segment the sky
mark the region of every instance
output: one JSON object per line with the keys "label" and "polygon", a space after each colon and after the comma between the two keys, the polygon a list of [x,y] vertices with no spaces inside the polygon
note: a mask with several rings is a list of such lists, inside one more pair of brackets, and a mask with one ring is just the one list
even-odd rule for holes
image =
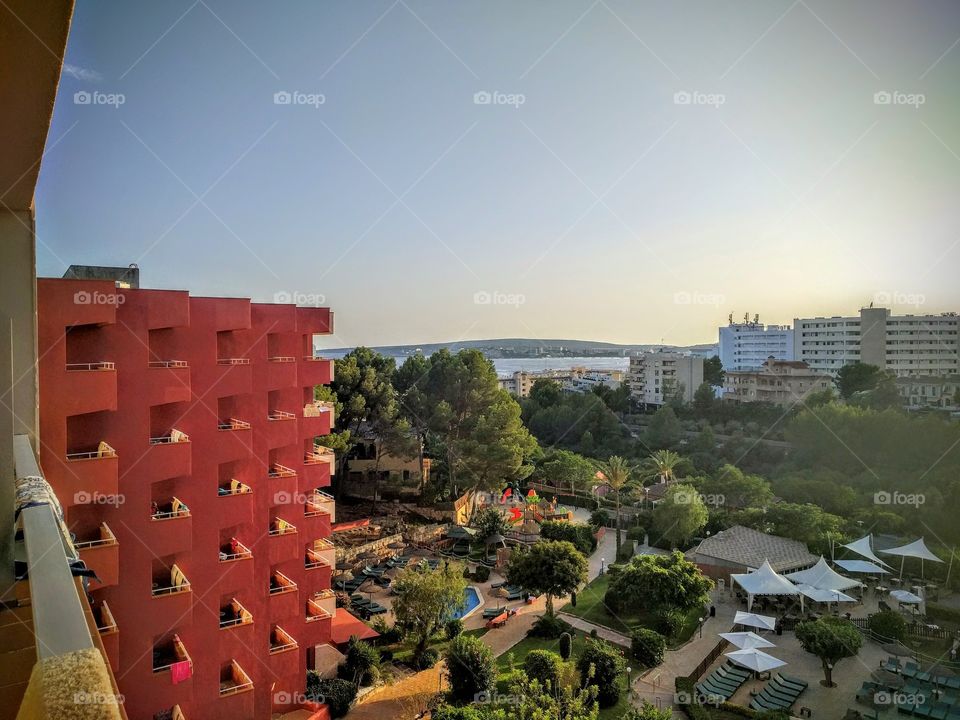
{"label": "sky", "polygon": [[329,347],[435,342],[502,337],[569,338],[630,343],[712,343],[728,315],[759,314],[762,322],[789,323],[796,317],[851,314],[872,301],[908,313],[960,311],[960,5],[954,0],[721,0],[658,2],[631,0],[291,0],[271,3],[233,0],[78,0],[37,192],[38,273],[58,277],[69,264],[140,265],[142,286],[331,307],[337,316]]}

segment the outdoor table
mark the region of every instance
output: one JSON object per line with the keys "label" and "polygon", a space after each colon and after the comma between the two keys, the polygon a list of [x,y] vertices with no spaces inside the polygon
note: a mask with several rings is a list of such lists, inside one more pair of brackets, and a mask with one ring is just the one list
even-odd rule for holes
{"label": "outdoor table", "polygon": [[880,585],[879,584],[876,588],[877,593],[878,592],[886,592],[890,589],[888,587]]}

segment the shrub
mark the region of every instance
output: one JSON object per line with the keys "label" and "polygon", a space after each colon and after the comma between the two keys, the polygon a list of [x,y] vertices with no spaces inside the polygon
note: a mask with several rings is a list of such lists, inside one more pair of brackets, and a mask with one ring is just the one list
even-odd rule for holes
{"label": "shrub", "polygon": [[637,525],[629,528],[627,532],[627,538],[633,541],[642,542],[645,537],[646,531],[644,527]]}
{"label": "shrub", "polygon": [[634,555],[635,549],[632,541],[629,540],[622,544],[617,555],[617,562],[629,562]]}
{"label": "shrub", "polygon": [[309,700],[326,703],[332,718],[340,718],[347,714],[357,694],[357,685],[347,680],[341,679],[321,679],[317,673],[310,671],[307,677],[306,695]]}
{"label": "shrub", "polygon": [[496,662],[491,648],[476,637],[468,635],[458,635],[445,650],[445,656],[451,689],[451,696],[460,701],[472,700],[475,695],[492,687],[496,678]]}
{"label": "shrub", "polygon": [[378,616],[372,620],[371,627],[380,634],[379,642],[385,644],[392,644],[398,642],[402,636],[401,630],[394,625],[389,625],[384,617]]}
{"label": "shrub", "polygon": [[488,581],[490,576],[490,568],[484,565],[478,565],[474,573],[474,577],[476,581],[482,583]]}
{"label": "shrub", "polygon": [[444,628],[446,639],[451,640],[461,634],[464,628],[462,619],[458,618],[453,618],[448,620]]}
{"label": "shrub", "polygon": [[571,627],[568,623],[556,616],[544,615],[536,620],[528,632],[528,636],[538,637],[550,639],[558,638],[562,633],[571,631]]}
{"label": "shrub", "polygon": [[621,607],[621,597],[612,586],[604,593],[604,604],[611,612],[617,612]]}
{"label": "shrub", "polygon": [[563,667],[561,657],[555,653],[548,650],[532,650],[527,655],[524,662],[524,668],[527,675],[530,679],[535,679],[546,686],[549,682],[549,687],[554,690],[558,687],[558,683]]}
{"label": "shrub", "polygon": [[425,670],[434,666],[439,661],[439,654],[434,648],[427,648],[419,657],[414,660],[414,667],[418,670]]}
{"label": "shrub", "polygon": [[684,615],[676,609],[664,609],[656,613],[656,627],[658,632],[663,635],[670,638],[674,638],[682,631],[684,623]]}
{"label": "shrub", "polygon": [[868,624],[870,630],[884,640],[888,640],[892,639],[901,641],[905,639],[907,632],[907,622],[900,614],[890,610],[883,610],[869,617]]}
{"label": "shrub", "polygon": [[478,711],[472,707],[458,707],[450,705],[442,705],[431,712],[432,720],[482,720]]}
{"label": "shrub", "polygon": [[350,638],[344,662],[338,671],[342,678],[359,685],[364,685],[376,681],[379,676],[380,662],[380,653],[371,645],[354,636]]}
{"label": "shrub", "polygon": [[601,708],[610,707],[614,705],[619,701],[621,692],[621,679],[625,670],[625,662],[619,651],[609,644],[603,641],[594,640],[589,642],[577,662],[577,668],[581,676],[581,682],[585,685],[596,685],[598,690],[597,699]]}
{"label": "shrub", "polygon": [[559,649],[560,657],[565,661],[570,659],[572,651],[572,635],[568,632],[562,632],[559,638]]}
{"label": "shrub", "polygon": [[591,513],[589,524],[594,528],[598,528],[607,526],[610,520],[610,516],[607,510],[601,508],[596,510]]}
{"label": "shrub", "polygon": [[666,645],[666,641],[663,635],[647,628],[638,628],[631,634],[631,653],[634,658],[645,667],[655,667],[663,662]]}

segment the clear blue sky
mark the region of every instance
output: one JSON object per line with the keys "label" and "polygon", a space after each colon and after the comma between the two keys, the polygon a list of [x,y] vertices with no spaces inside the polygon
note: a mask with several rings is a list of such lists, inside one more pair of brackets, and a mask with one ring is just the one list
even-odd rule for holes
{"label": "clear blue sky", "polygon": [[[336,346],[514,336],[681,343],[711,341],[728,314],[758,313],[769,322],[790,322],[795,315],[852,313],[873,299],[889,299],[901,312],[960,310],[960,82],[960,5],[955,1],[781,0],[677,2],[472,0],[78,1],[37,197],[39,273],[59,276],[69,263],[140,265],[144,285],[210,294],[326,301],[337,313]],[[77,92],[102,93],[86,104],[74,102]],[[274,102],[281,92],[300,93],[289,105]],[[474,100],[482,92],[502,94],[486,105]]]}

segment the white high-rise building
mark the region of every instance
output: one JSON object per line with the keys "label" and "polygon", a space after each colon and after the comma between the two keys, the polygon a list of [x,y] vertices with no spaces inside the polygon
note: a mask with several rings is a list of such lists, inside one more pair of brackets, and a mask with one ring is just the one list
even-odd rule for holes
{"label": "white high-rise building", "polygon": [[719,328],[719,356],[724,370],[733,371],[748,371],[760,369],[769,358],[782,361],[794,360],[794,331],[788,326],[762,324],[756,316],[753,322],[746,320],[739,323],[733,322],[732,314],[728,326]]}
{"label": "white high-rise building", "polygon": [[794,320],[794,359],[806,362],[812,369],[834,374],[845,365],[858,362],[874,365],[901,377],[954,375],[960,371],[960,320],[957,314],[892,316],[890,309],[869,307],[861,309],[859,316],[798,319]]}
{"label": "white high-rise building", "polygon": [[684,402],[690,402],[697,389],[703,382],[703,357],[675,352],[645,352],[630,356],[628,381],[632,396],[640,403],[656,406],[662,405],[679,392]]}

